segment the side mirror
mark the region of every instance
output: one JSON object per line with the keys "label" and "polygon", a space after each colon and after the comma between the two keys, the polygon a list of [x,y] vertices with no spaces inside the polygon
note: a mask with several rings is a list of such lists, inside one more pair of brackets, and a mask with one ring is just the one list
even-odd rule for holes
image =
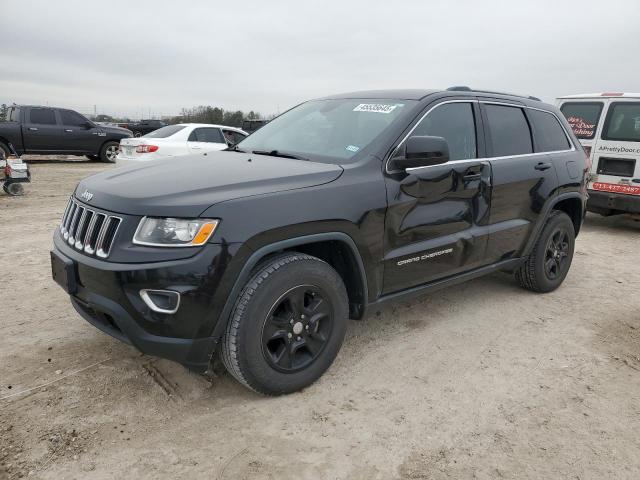
{"label": "side mirror", "polygon": [[82,127],[88,130],[93,128],[96,126],[91,122],[87,121]]}
{"label": "side mirror", "polygon": [[445,139],[441,137],[431,136],[411,136],[406,140],[403,153],[398,151],[399,155],[391,159],[391,166],[393,170],[404,170],[410,168],[443,164],[449,162],[449,150],[448,145]]}

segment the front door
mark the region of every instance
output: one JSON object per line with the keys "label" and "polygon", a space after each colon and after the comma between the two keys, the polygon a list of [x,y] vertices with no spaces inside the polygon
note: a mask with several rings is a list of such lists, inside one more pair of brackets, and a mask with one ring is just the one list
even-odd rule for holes
{"label": "front door", "polygon": [[449,101],[430,107],[408,135],[442,136],[448,143],[451,160],[445,164],[413,168],[398,172],[386,172],[388,207],[385,221],[384,294],[390,293],[451,276],[483,265],[488,235],[489,207],[491,191],[491,165],[480,157],[483,143],[477,101]]}
{"label": "front door", "polygon": [[30,108],[27,112],[28,116],[23,123],[22,128],[25,147],[26,152],[57,152],[64,148],[64,142],[60,125],[57,122],[55,110],[50,108],[38,108]]}
{"label": "front door", "polygon": [[64,151],[77,152],[92,154],[97,154],[102,139],[98,136],[100,132],[89,120],[75,111],[67,110],[59,110],[62,127],[65,146]]}

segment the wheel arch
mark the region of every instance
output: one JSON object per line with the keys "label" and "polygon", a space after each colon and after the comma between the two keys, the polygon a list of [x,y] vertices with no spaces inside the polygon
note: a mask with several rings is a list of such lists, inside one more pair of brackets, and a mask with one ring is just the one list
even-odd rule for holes
{"label": "wheel arch", "polygon": [[265,245],[259,248],[252,253],[244,264],[233,286],[214,329],[213,336],[216,340],[220,338],[229,320],[231,311],[240,292],[257,267],[275,254],[287,251],[296,251],[318,257],[333,267],[342,278],[348,293],[350,318],[359,319],[364,315],[365,308],[368,303],[368,286],[364,263],[354,240],[344,232],[325,232],[286,239]]}
{"label": "wheel arch", "polygon": [[570,192],[559,195],[549,202],[544,211],[540,216],[540,219],[535,227],[534,231],[530,236],[522,255],[526,256],[530,254],[536,241],[548,219],[552,211],[557,210],[562,211],[568,214],[574,226],[576,238],[580,230],[585,211],[584,202],[583,198],[579,192]]}

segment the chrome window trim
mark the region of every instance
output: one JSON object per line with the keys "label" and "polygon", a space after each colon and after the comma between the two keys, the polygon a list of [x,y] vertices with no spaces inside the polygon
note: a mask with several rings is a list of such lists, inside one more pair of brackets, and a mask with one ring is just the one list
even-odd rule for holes
{"label": "chrome window trim", "polygon": [[571,147],[571,149],[542,152],[537,152],[505,156],[488,157],[458,160],[453,160],[443,164],[419,166],[405,169],[405,172],[410,173],[423,169],[436,167],[448,164],[454,164],[475,163],[483,161],[497,161],[514,158],[538,156],[563,153],[572,152],[576,151],[575,145],[562,122],[554,112],[544,109],[529,106],[515,103],[509,103],[487,100],[469,99],[463,100],[452,100],[439,103],[428,110],[418,121],[391,152],[388,156],[385,165],[385,173],[390,174],[401,172],[403,170],[394,170],[390,171],[388,167],[393,155],[412,133],[428,114],[439,106],[451,103],[475,103],[492,104],[539,111],[553,115],[556,119],[561,127]]}

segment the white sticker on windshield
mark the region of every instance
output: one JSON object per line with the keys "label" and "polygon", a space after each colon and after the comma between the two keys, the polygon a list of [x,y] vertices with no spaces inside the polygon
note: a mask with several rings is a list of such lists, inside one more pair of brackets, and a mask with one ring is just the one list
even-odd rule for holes
{"label": "white sticker on windshield", "polygon": [[389,105],[387,104],[360,104],[354,108],[353,111],[361,112],[384,113],[390,113],[399,106],[402,106],[402,104]]}
{"label": "white sticker on windshield", "polygon": [[360,148],[360,147],[353,145],[348,145],[346,148],[345,146],[346,150],[347,150],[351,152],[357,152]]}

